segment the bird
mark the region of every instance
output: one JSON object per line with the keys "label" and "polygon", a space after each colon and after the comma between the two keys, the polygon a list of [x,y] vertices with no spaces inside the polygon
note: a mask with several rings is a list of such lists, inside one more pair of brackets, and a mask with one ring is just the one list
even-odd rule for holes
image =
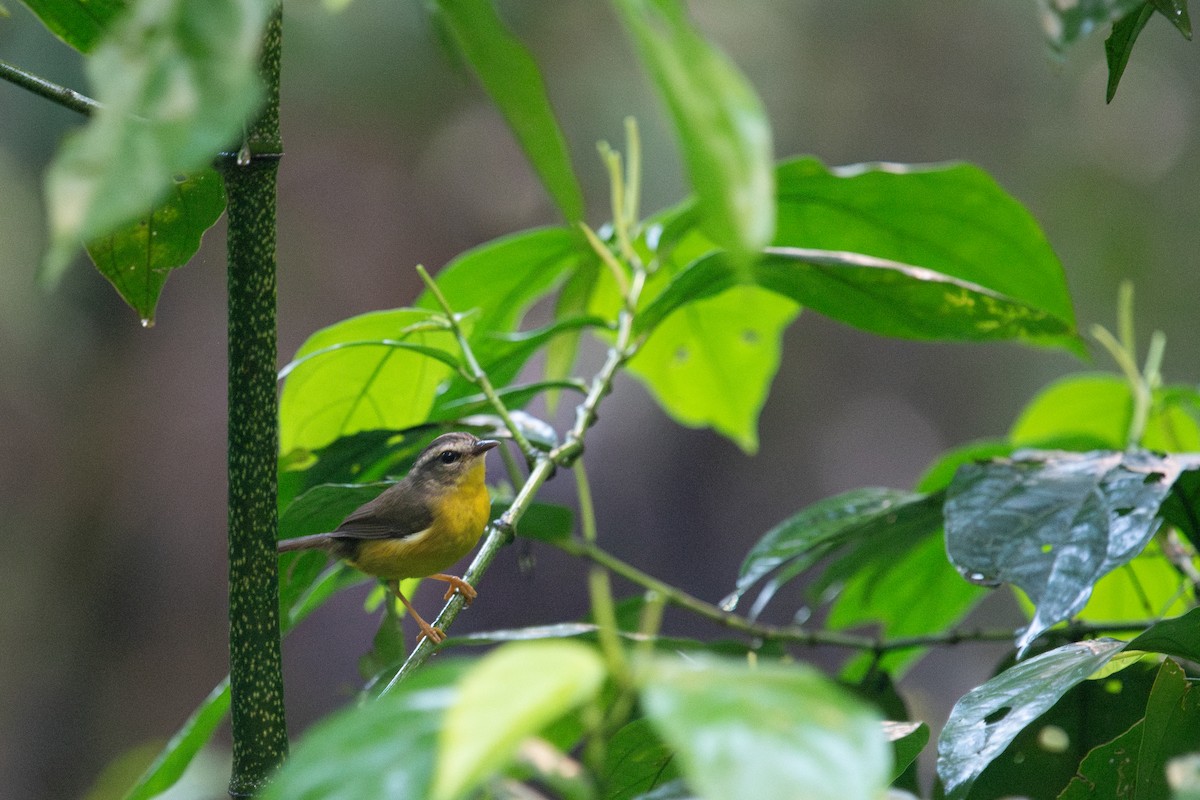
{"label": "bird", "polygon": [[458,591],[470,605],[478,593],[466,580],[443,572],[474,548],[489,521],[490,501],[485,479],[485,453],[501,443],[494,439],[481,439],[467,432],[453,432],[439,435],[422,451],[405,477],[348,515],[333,531],[278,541],[278,553],[306,550],[321,550],[342,559],[361,572],[380,578],[405,606],[426,638],[436,645],[445,639],[444,631],[427,623],[400,590],[399,580],[426,576],[450,584],[443,599],[448,600]]}

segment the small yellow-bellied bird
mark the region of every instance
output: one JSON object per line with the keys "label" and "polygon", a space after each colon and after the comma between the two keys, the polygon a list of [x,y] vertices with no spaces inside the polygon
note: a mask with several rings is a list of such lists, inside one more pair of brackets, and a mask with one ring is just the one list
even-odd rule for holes
{"label": "small yellow-bellied bird", "polygon": [[494,440],[478,438],[467,432],[441,434],[422,451],[407,476],[347,516],[334,531],[279,541],[279,553],[316,548],[344,559],[358,570],[384,580],[408,610],[424,635],[436,644],[444,640],[445,634],[425,621],[398,588],[400,578],[428,577],[451,584],[444,597],[447,601],[458,590],[469,604],[478,594],[464,579],[441,572],[467,554],[477,543],[489,519],[490,503],[485,480],[485,453],[500,443]]}

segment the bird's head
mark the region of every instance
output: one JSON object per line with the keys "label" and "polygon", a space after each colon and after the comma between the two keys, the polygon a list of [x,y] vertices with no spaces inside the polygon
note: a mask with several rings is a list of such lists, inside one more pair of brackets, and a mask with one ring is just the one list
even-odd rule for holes
{"label": "bird's head", "polygon": [[498,440],[480,439],[467,432],[452,432],[438,436],[419,455],[410,473],[414,481],[428,482],[447,488],[454,486],[477,472],[482,480],[484,453],[500,444]]}

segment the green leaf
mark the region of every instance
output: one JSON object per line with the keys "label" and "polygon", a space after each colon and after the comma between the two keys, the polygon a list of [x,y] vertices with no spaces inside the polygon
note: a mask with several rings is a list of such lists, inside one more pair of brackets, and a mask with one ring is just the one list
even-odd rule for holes
{"label": "green leaf", "polygon": [[654,789],[678,777],[679,771],[672,751],[662,741],[648,720],[636,719],[618,730],[607,743],[602,784],[606,789],[602,800],[630,800]]}
{"label": "green leaf", "polygon": [[1192,32],[1188,9],[1187,0],[1150,0],[1155,9],[1172,23],[1186,39],[1191,40]]}
{"label": "green leaf", "polygon": [[1145,723],[1143,718],[1119,736],[1089,752],[1079,766],[1078,773],[1058,796],[1059,800],[1100,800],[1111,797],[1133,797],[1133,782],[1131,778],[1137,774],[1137,756],[1142,742]]}
{"label": "green leaf", "polygon": [[1138,37],[1155,10],[1153,5],[1147,1],[1141,8],[1124,15],[1113,24],[1110,35],[1105,41],[1105,51],[1108,68],[1108,78],[1106,90],[1106,102],[1112,102],[1120,80],[1128,63],[1134,45]]}
{"label": "green leaf", "polygon": [[364,484],[324,484],[312,488],[297,497],[280,516],[279,535],[280,540],[333,531],[349,513],[373,499],[392,484],[387,482]]}
{"label": "green leaf", "polygon": [[1160,621],[1132,640],[1127,647],[1128,650],[1139,650],[1160,653],[1200,663],[1200,609],[1193,609],[1180,617]]}
{"label": "green leaf", "polygon": [[989,764],[1034,720],[1051,707],[1069,690],[1105,664],[1125,646],[1123,642],[1104,639],[1069,644],[1015,665],[964,696],[956,704],[939,738],[937,772],[950,799],[965,798],[972,784]]}
{"label": "green leaf", "polygon": [[[1024,409],[1010,431],[1009,438],[1014,446],[1023,447],[1078,449],[1123,449],[1129,444],[1128,436],[1133,410],[1133,401],[1128,382],[1118,376],[1105,373],[1082,373],[1062,378],[1042,390]],[[1148,449],[1169,452],[1200,452],[1200,428],[1189,411],[1187,397],[1169,388],[1156,390],[1141,445]]]}
{"label": "green leaf", "polygon": [[[898,508],[895,520],[880,520],[851,541],[853,547],[836,555],[810,591],[833,595],[825,623],[828,627],[846,629],[868,625],[877,626],[880,635],[890,639],[934,634],[948,630],[963,619],[987,593],[981,588],[962,580],[947,559],[941,528],[941,494],[916,504]],[[843,676],[862,670],[868,663],[899,676],[925,653],[922,648],[895,649],[879,656],[863,653],[843,671]]]}
{"label": "green leaf", "polygon": [[199,248],[202,236],[219,218],[225,207],[223,183],[215,170],[208,168],[182,180],[176,180],[169,195],[146,216],[133,223],[88,243],[87,250],[99,270],[113,285],[121,296],[138,314],[144,326],[152,325],[159,295],[170,271],[187,263]]}
{"label": "green leaf", "polygon": [[434,0],[431,6],[462,55],[474,70],[484,88],[507,120],[523,150],[566,220],[573,223],[583,218],[584,201],[578,181],[572,169],[565,141],[553,114],[541,75],[535,62],[528,52],[504,25],[490,0]]}
{"label": "green leaf", "polygon": [[446,361],[451,361],[458,348],[452,333],[439,328],[437,314],[415,308],[366,313],[343,321],[315,333],[301,346],[288,370],[280,400],[280,448],[286,454],[297,448],[316,450],[343,436],[371,429],[403,429],[426,421],[439,384],[452,373]]}
{"label": "green leaf", "polygon": [[23,0],[24,4],[29,7],[48,29],[67,44],[83,53],[90,53],[101,40],[109,25],[126,7],[126,0]]}
{"label": "green leaf", "polygon": [[[470,337],[473,344],[495,333],[509,333],[514,331],[528,308],[551,291],[566,272],[582,261],[592,257],[574,231],[558,226],[527,231],[500,238],[470,250],[452,260],[436,276],[437,283],[453,310],[459,314],[475,311]],[[441,310],[431,292],[425,291],[415,304],[420,308]]]}
{"label": "green leaf", "polygon": [[223,147],[235,146],[247,118],[255,111],[262,94],[257,69],[261,34],[272,4],[266,0],[210,0],[201,4],[182,0],[145,0],[117,19],[87,63],[87,72],[101,106],[85,128],[67,138],[48,171],[46,179],[51,242],[43,267],[43,278],[53,283],[59,277],[78,247],[133,221],[169,193],[176,176],[192,174],[206,166]]}
{"label": "green leaf", "polygon": [[716,243],[732,252],[740,264],[771,241],[776,218],[773,159],[770,126],[757,94],[735,66],[692,27],[679,0],[614,0],[614,4],[635,43],[639,55],[669,111],[696,198],[702,227]]}
{"label": "green leaf", "polygon": [[745,797],[767,800],[795,797],[798,786],[810,800],[872,800],[882,794],[892,773],[892,749],[873,711],[815,671],[802,665],[759,662],[753,669],[744,662],[696,655],[687,659],[662,657],[646,662],[639,675],[641,701],[647,717],[676,753],[688,785],[701,797],[710,800]]}
{"label": "green leaf", "polygon": [[1084,757],[1093,749],[1119,735],[1141,719],[1158,670],[1158,665],[1140,659],[1106,675],[1124,659],[1124,654],[1115,658],[1097,673],[1068,690],[1054,705],[1027,725],[987,767],[972,786],[970,796],[976,798],[1021,797],[1053,798],[1069,784]]}
{"label": "green leaf", "polygon": [[981,169],[971,164],[925,165],[873,164],[828,168],[814,158],[799,158],[779,165],[779,225],[774,244],[780,247],[857,253],[929,270],[980,287],[1046,314],[1074,333],[1074,317],[1062,265],[1030,212]]}
{"label": "green leaf", "polygon": [[895,780],[907,769],[910,764],[914,763],[929,741],[930,733],[928,725],[923,722],[902,722],[884,721],[883,726],[886,737],[892,743],[894,754],[894,764],[890,780]]}
{"label": "green leaf", "polygon": [[1171,660],[1165,660],[1159,669],[1145,707],[1145,717],[1124,733],[1089,753],[1079,767],[1078,774],[1059,796],[1061,800],[1098,800],[1102,797],[1119,797],[1134,800],[1151,800],[1168,796],[1167,763],[1174,757],[1200,748],[1200,728],[1194,723],[1200,711],[1200,692],[1190,685],[1182,668]]}
{"label": "green leaf", "polygon": [[[740,568],[735,591],[722,601],[721,607],[732,612],[740,600],[752,587],[773,571],[786,564],[793,576],[817,562],[862,527],[889,513],[898,506],[916,499],[916,495],[896,489],[869,487],[854,490],[816,502],[768,531],[749,551]],[[750,614],[753,619],[765,603],[760,600]]]}
{"label": "green leaf", "polygon": [[949,488],[945,506],[946,546],[950,559],[962,574],[975,583],[1010,582],[1021,588],[1037,606],[1037,613],[1016,642],[1021,650],[1047,628],[1072,616],[1085,606],[1096,580],[1138,555],[1159,526],[1158,510],[1180,473],[1197,461],[1139,451],[1120,452],[1098,451],[1084,454],[1027,451],[1010,460],[962,466]]}
{"label": "green leaf", "polygon": [[694,302],[663,320],[630,363],[630,371],[643,382],[662,408],[677,422],[692,427],[710,427],[738,444],[745,452],[754,453],[758,447],[757,421],[779,363],[782,333],[799,312],[794,302],[751,286],[737,286],[719,295]]}
{"label": "green leaf", "polygon": [[1050,44],[1055,50],[1062,52],[1070,45],[1092,33],[1095,29],[1137,11],[1147,0],[1082,0],[1064,3],[1053,0],[1038,0],[1044,32]]}
{"label": "green leaf", "polygon": [[148,800],[159,795],[175,784],[196,755],[209,740],[229,710],[230,698],[229,679],[225,678],[213,690],[178,731],[172,737],[151,765],[124,797],[124,800]]}
{"label": "green leaf", "polygon": [[458,696],[452,681],[463,671],[463,663],[442,661],[411,676],[397,690],[361,707],[352,707],[328,717],[306,733],[263,796],[264,800],[376,800],[387,797],[428,798],[443,718]]}
{"label": "green leaf", "polygon": [[433,800],[450,800],[462,796],[509,762],[523,739],[534,734],[596,695],[605,676],[604,664],[594,649],[574,642],[519,642],[499,648],[486,656],[461,680],[454,703],[446,711],[444,726],[439,735],[439,746],[432,791]]}

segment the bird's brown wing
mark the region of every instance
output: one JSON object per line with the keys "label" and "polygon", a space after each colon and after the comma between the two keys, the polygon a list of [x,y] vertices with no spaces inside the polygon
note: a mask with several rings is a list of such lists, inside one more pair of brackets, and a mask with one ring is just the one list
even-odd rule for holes
{"label": "bird's brown wing", "polygon": [[331,534],[337,538],[362,540],[407,537],[428,528],[433,522],[432,511],[419,498],[410,484],[400,483],[392,486],[373,500],[365,504],[347,516]]}

